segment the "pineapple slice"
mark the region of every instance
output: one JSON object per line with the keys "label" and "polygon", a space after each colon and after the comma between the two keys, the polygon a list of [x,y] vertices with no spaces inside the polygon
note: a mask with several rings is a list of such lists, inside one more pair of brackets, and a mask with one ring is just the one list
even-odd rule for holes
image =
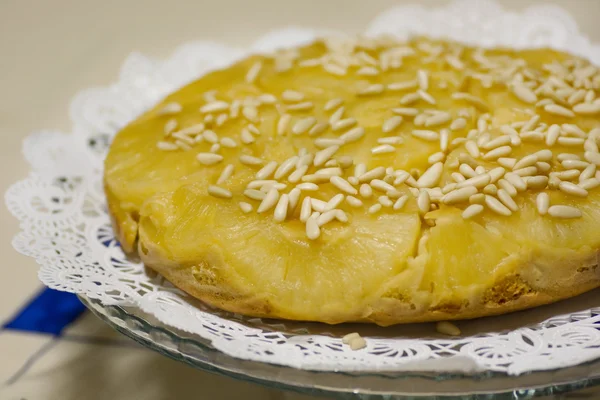
{"label": "pineapple slice", "polygon": [[506,49],[484,50],[449,42],[418,39],[405,43],[382,39],[328,40],[266,56],[254,56],[206,76],[178,90],[117,134],[105,163],[105,190],[115,229],[125,252],[138,252],[144,262],[191,295],[220,308],[248,315],[335,323],[355,321],[385,324],[467,318],[503,313],[552,302],[600,286],[598,265],[600,206],[600,101],[595,99],[600,85],[600,72],[586,61],[552,50],[513,51]]}
{"label": "pineapple slice", "polygon": [[[374,218],[359,214],[348,224],[332,222],[316,243],[305,237],[303,224],[297,220],[284,224],[274,221],[271,215],[244,214],[235,201],[226,201],[207,195],[201,185],[189,185],[167,194],[160,194],[147,201],[141,211],[140,236],[140,252],[146,264],[156,269],[177,285],[213,305],[253,315],[305,320],[318,320],[331,323],[362,319],[369,315],[369,302],[380,285],[405,269],[408,258],[413,252],[420,229],[420,220],[415,206],[408,205],[404,213],[381,213]],[[235,193],[234,200],[243,199],[242,193]]]}

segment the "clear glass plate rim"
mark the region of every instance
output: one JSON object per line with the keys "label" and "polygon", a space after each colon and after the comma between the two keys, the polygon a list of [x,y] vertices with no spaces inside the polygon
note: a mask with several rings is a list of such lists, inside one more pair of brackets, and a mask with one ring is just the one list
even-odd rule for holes
{"label": "clear glass plate rim", "polygon": [[[457,392],[449,393],[425,392],[421,393],[401,391],[396,392],[382,391],[360,387],[327,387],[323,385],[301,383],[249,373],[250,368],[232,368],[207,360],[201,360],[181,350],[186,345],[191,344],[205,352],[216,353],[236,363],[252,365],[268,365],[260,362],[238,359],[224,354],[213,348],[208,341],[181,335],[167,327],[156,326],[141,316],[136,315],[121,306],[104,306],[99,301],[91,299],[83,295],[78,295],[83,303],[98,317],[113,328],[144,346],[176,360],[181,361],[195,368],[214,373],[275,388],[311,394],[353,396],[360,398],[373,398],[391,396],[398,398],[409,398],[430,399],[445,398],[477,399],[484,395],[486,399],[519,399],[567,392],[593,386],[600,385],[600,360],[572,367],[553,371],[535,372],[524,375],[529,376],[547,374],[594,365],[598,366],[595,376],[586,376],[527,387],[519,385],[510,389],[498,389],[489,391]],[[331,375],[342,376],[356,380],[372,378],[381,378],[389,380],[399,380],[421,379],[434,383],[463,379],[477,381],[485,381],[493,378],[518,380],[518,377],[511,377],[504,373],[487,372],[469,376],[462,374],[428,374],[412,372],[376,373],[371,372],[363,373],[336,371],[310,371],[294,369],[290,367],[268,364],[270,368],[314,377]],[[147,332],[159,332],[168,336],[173,343],[178,343],[177,348],[163,344],[142,335],[129,326],[116,322],[110,310],[114,311],[125,321],[123,317],[127,318],[144,327]]]}

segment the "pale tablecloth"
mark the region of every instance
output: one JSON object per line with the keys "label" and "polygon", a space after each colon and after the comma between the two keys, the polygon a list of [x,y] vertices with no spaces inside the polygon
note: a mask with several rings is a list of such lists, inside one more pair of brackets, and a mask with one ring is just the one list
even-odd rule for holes
{"label": "pale tablecloth", "polygon": [[[229,44],[244,45],[271,29],[292,25],[339,29],[353,33],[360,32],[367,22],[380,12],[402,1],[396,0],[311,0],[291,1],[263,0],[169,1],[113,0],[96,1],[78,0],[3,0],[0,4],[0,147],[0,186],[4,191],[9,184],[27,175],[28,169],[19,152],[22,139],[32,131],[45,128],[69,130],[68,107],[71,97],[82,88],[107,84],[116,79],[119,66],[133,49],[157,57],[167,55],[177,44],[196,39],[215,39]],[[69,327],[60,340],[47,335],[6,330],[0,331],[0,400],[143,399],[155,400],[193,398],[217,400],[222,399],[304,399],[308,396],[283,392],[198,371],[138,346],[109,328],[89,314],[85,314]],[[0,206],[0,253],[3,257],[3,275],[0,281],[0,322],[5,322],[39,290],[34,261],[15,252],[9,243],[17,229],[17,221]],[[575,16],[583,32],[600,43],[600,0],[556,0],[544,2],[559,4]],[[504,6],[517,10],[537,2],[521,0],[504,0]],[[600,392],[593,389],[576,395],[600,399]],[[421,1],[432,7],[446,2],[441,0]],[[15,376],[29,359],[30,364],[25,373]]]}

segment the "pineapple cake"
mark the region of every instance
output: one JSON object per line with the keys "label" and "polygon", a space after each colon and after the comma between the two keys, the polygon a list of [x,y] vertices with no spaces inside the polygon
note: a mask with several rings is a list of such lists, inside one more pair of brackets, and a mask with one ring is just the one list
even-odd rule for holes
{"label": "pineapple cake", "polygon": [[515,311],[571,297],[599,286],[600,212],[600,70],[585,59],[549,49],[522,50],[474,48],[452,42],[417,38],[404,42],[385,37],[373,39],[324,39],[303,47],[281,50],[269,55],[256,55],[204,76],[173,93],[116,134],[105,163],[104,184],[114,228],[124,252],[137,253],[146,265],[192,296],[221,309],[252,316],[337,323],[355,321],[389,324],[471,318]]}

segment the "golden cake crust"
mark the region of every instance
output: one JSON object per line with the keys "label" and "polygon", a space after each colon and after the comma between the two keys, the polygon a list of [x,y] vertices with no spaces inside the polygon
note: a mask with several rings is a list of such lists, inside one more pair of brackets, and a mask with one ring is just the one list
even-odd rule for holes
{"label": "golden cake crust", "polygon": [[[545,286],[525,281],[518,275],[509,276],[496,283],[486,291],[486,296],[473,303],[454,308],[421,307],[417,308],[407,300],[387,297],[381,297],[353,311],[353,315],[327,314],[294,317],[277,309],[266,297],[260,294],[242,291],[221,282],[217,284],[203,284],[197,280],[192,271],[193,266],[182,266],[149,250],[140,248],[139,253],[145,265],[155,270],[180,289],[210,305],[230,312],[255,317],[305,320],[309,319],[332,324],[347,322],[375,323],[382,326],[387,326],[400,323],[414,323],[447,320],[458,320],[505,314],[551,303],[576,296],[600,286],[600,274],[597,268],[599,261],[600,253],[591,255],[587,260],[577,260],[567,268],[568,273],[553,282],[544,282]],[[204,264],[207,268],[218,269],[217,265],[201,260],[198,264]],[[521,266],[525,270],[536,263],[533,259],[530,264]]]}

